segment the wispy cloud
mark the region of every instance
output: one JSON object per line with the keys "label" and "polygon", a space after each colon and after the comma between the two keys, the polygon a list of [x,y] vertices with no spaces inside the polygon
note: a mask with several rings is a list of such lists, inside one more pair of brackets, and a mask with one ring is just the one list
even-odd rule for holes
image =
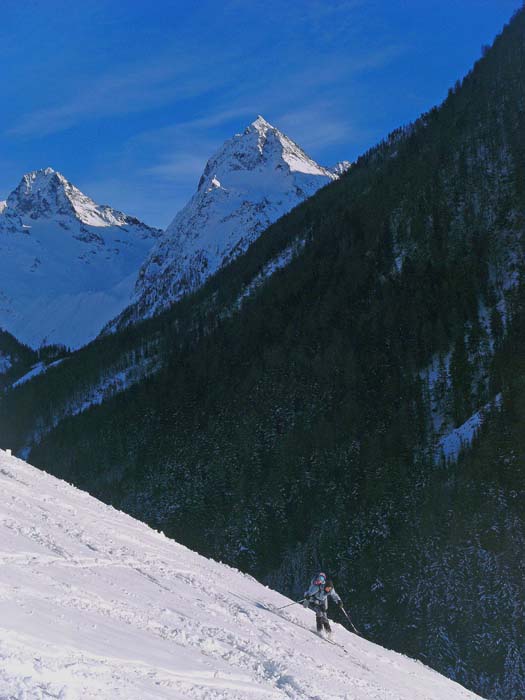
{"label": "wispy cloud", "polygon": [[[277,126],[300,144],[306,151],[317,152],[334,144],[349,143],[367,136],[369,132],[358,127],[354,122],[351,115],[341,112],[340,105],[324,101],[312,103],[276,115],[275,121]],[[342,160],[345,154],[341,154]]]}
{"label": "wispy cloud", "polygon": [[224,106],[222,103],[224,99],[215,102],[213,111],[209,111],[205,114],[198,114],[191,119],[175,121],[168,126],[143,131],[132,138],[130,143],[146,142],[168,144],[166,143],[177,141],[182,143],[196,132],[203,134],[209,133],[215,129],[229,122],[238,122],[243,119],[251,117],[254,108],[247,104],[240,104],[233,106]]}
{"label": "wispy cloud", "polygon": [[198,176],[202,173],[207,156],[204,152],[201,158],[192,151],[190,152],[179,152],[171,157],[165,157],[162,161],[143,170],[144,173],[162,177],[172,180],[181,176],[188,178],[193,178]]}
{"label": "wispy cloud", "polygon": [[[94,196],[158,225],[166,225],[192,194],[207,160],[226,138],[241,130],[260,113],[299,143],[311,156],[325,164],[325,159],[350,157],[347,145],[367,141],[370,134],[359,113],[354,113],[352,101],[353,85],[368,71],[380,70],[402,53],[404,47],[385,40],[362,44],[362,13],[376,0],[337,0],[327,3],[322,0],[291,0],[284,8],[278,0],[267,0],[261,17],[239,0],[226,0],[221,8],[222,24],[231,35],[228,43],[212,26],[206,28],[207,11],[182,32],[179,25],[173,42],[135,63],[121,61],[115,69],[82,80],[63,97],[22,114],[6,133],[15,143],[32,145],[31,139],[70,130],[64,139],[74,139],[76,127],[92,135],[98,129],[97,119],[120,118],[127,134],[115,139],[112,134],[105,139],[105,152],[96,159],[96,174],[85,183]],[[243,24],[247,19],[258,22],[257,31],[246,34],[253,24]],[[275,28],[276,11],[281,19]],[[129,114],[143,115],[128,120]]]}
{"label": "wispy cloud", "polygon": [[[357,137],[356,127],[352,125],[352,117],[344,94],[334,93],[334,86],[344,81],[349,81],[366,71],[379,69],[401,54],[405,48],[398,45],[391,45],[343,60],[329,56],[318,62],[314,69],[302,67],[298,70],[278,76],[262,88],[259,83],[247,82],[235,88],[235,95],[228,89],[213,103],[213,110],[159,129],[146,130],[134,137],[133,142],[148,142],[175,149],[172,155],[164,154],[163,161],[173,164],[173,172],[178,168],[174,162],[187,147],[188,142],[192,142],[192,151],[206,152],[209,156],[214,146],[219,145],[213,137],[214,130],[227,124],[248,125],[259,113],[275,122],[278,127],[295,129],[295,138],[312,147],[318,147]],[[157,172],[170,172],[171,166],[164,167],[160,165],[154,167]]]}
{"label": "wispy cloud", "polygon": [[253,116],[251,107],[218,109],[213,113],[198,116],[190,120],[183,120],[166,127],[142,132],[128,142],[128,150],[148,150],[156,155],[152,162],[142,168],[140,173],[169,181],[174,185],[182,180],[193,185],[200,177],[207,161],[223,141],[222,129],[226,123],[242,124],[242,120],[251,121]]}
{"label": "wispy cloud", "polygon": [[[303,147],[310,155],[328,165],[333,163],[324,161],[323,150],[338,151],[337,146],[373,141],[377,135],[353,113],[347,94],[333,89],[342,82],[348,83],[365,71],[379,69],[399,55],[403,47],[391,45],[342,60],[330,55],[319,60],[314,69],[303,66],[279,76],[263,87],[257,82],[247,81],[240,85],[226,87],[208,107],[206,113],[196,113],[193,118],[180,120],[160,128],[144,130],[127,141],[126,150],[132,161],[143,163],[136,171],[136,178],[148,178],[149,187],[156,188],[158,202],[163,197],[169,201],[170,217],[186,202],[194,191],[206,162],[221,145],[225,138],[244,128],[260,113]],[[345,148],[334,158],[338,160],[354,157]]]}
{"label": "wispy cloud", "polygon": [[176,55],[156,59],[145,65],[137,65],[125,66],[92,79],[83,83],[73,95],[61,103],[48,107],[37,109],[21,117],[18,123],[8,130],[8,135],[30,137],[36,135],[41,136],[59,132],[87,120],[146,111],[170,103],[176,103],[195,96],[202,96],[217,89],[227,81],[226,75],[218,70],[206,70],[202,59],[185,55]]}

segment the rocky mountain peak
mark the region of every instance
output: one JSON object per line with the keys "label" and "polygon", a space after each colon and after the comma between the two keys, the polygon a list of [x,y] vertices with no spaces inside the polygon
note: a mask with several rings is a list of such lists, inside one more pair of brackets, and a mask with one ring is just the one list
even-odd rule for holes
{"label": "rocky mountain peak", "polygon": [[57,214],[65,215],[74,214],[74,211],[70,195],[75,188],[58,172],[48,166],[47,168],[33,171],[24,175],[19,184],[8,197],[5,208],[7,213],[22,216],[28,216],[33,219],[44,217],[48,218]]}
{"label": "rocky mountain peak", "polygon": [[243,173],[264,172],[276,174],[276,179],[279,179],[278,170],[283,175],[292,172],[335,179],[340,175],[327,168],[322,167],[306,154],[302,148],[261,116],[258,116],[242,133],[238,133],[224,143],[221,147],[208,161],[199,184],[199,188],[209,189],[214,178],[222,182],[234,176],[237,181]]}
{"label": "rocky mountain peak", "polygon": [[105,205],[98,204],[69,181],[59,172],[50,167],[27,173],[23,176],[19,184],[8,197],[4,211],[0,206],[0,213],[4,213],[10,219],[15,218],[35,220],[39,219],[60,220],[72,218],[83,224],[95,227],[123,226],[132,223],[139,223],[119,211]]}
{"label": "rocky mountain peak", "polygon": [[227,140],[207,162],[196,193],[177,215],[155,247],[141,269],[135,288],[135,310],[131,313],[134,318],[152,315],[202,284],[206,278],[240,254],[273,222],[323,186],[336,179],[339,174],[318,164],[295,142],[259,115],[244,131]]}
{"label": "rocky mountain peak", "polygon": [[260,115],[252,122],[252,124],[247,127],[247,130],[251,129],[255,129],[261,133],[265,133],[270,129],[275,129],[272,125]]}

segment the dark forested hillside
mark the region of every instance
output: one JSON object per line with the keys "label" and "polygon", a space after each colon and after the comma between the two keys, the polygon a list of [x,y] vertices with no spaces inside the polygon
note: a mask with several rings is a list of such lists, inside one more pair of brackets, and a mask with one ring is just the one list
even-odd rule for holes
{"label": "dark forested hillside", "polygon": [[[508,700],[524,697],[523,558],[525,554],[523,418],[523,302],[525,182],[525,11],[521,11],[444,103],[363,156],[350,172],[273,225],[243,256],[162,317],[101,340],[31,386],[8,395],[0,406],[4,445],[20,447],[39,434],[30,460],[205,553],[228,561],[295,595],[316,566],[331,570],[357,620],[370,638],[416,656],[487,697]],[[74,417],[61,419],[60,406],[116,356],[119,343],[141,364],[151,347],[157,370],[113,398]],[[440,456],[439,441],[478,410],[492,406],[472,450],[452,461]],[[298,240],[302,252],[240,303],[241,295],[270,260]]]}
{"label": "dark forested hillside", "polygon": [[36,363],[39,358],[37,353],[27,346],[21,343],[10,334],[0,329],[0,392],[9,386],[28,371],[32,364]]}

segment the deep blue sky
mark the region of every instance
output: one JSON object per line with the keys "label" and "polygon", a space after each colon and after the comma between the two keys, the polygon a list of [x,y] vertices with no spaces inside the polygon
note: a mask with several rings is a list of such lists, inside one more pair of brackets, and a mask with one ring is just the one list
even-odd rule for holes
{"label": "deep blue sky", "polygon": [[468,71],[481,52],[481,44],[490,43],[520,4],[519,0],[218,0],[154,0],[3,0],[0,23],[0,65],[3,78],[0,117],[0,199],[6,196],[26,171],[51,165],[89,195],[155,225],[166,226],[194,190],[206,160],[225,139],[239,132],[259,114],[288,134],[319,162],[329,165],[343,159],[353,159],[393,129],[412,120],[445,97],[448,87]]}

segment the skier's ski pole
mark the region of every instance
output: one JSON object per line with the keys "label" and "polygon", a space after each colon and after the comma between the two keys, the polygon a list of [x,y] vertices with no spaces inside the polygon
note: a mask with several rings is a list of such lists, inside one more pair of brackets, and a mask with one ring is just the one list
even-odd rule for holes
{"label": "skier's ski pole", "polygon": [[302,603],[305,600],[303,599],[294,602],[278,608],[275,609],[277,610],[281,610],[296,604]]}
{"label": "skier's ski pole", "polygon": [[355,633],[361,636],[361,634],[354,625],[352,621],[343,606],[341,609],[343,613],[347,619]]}

